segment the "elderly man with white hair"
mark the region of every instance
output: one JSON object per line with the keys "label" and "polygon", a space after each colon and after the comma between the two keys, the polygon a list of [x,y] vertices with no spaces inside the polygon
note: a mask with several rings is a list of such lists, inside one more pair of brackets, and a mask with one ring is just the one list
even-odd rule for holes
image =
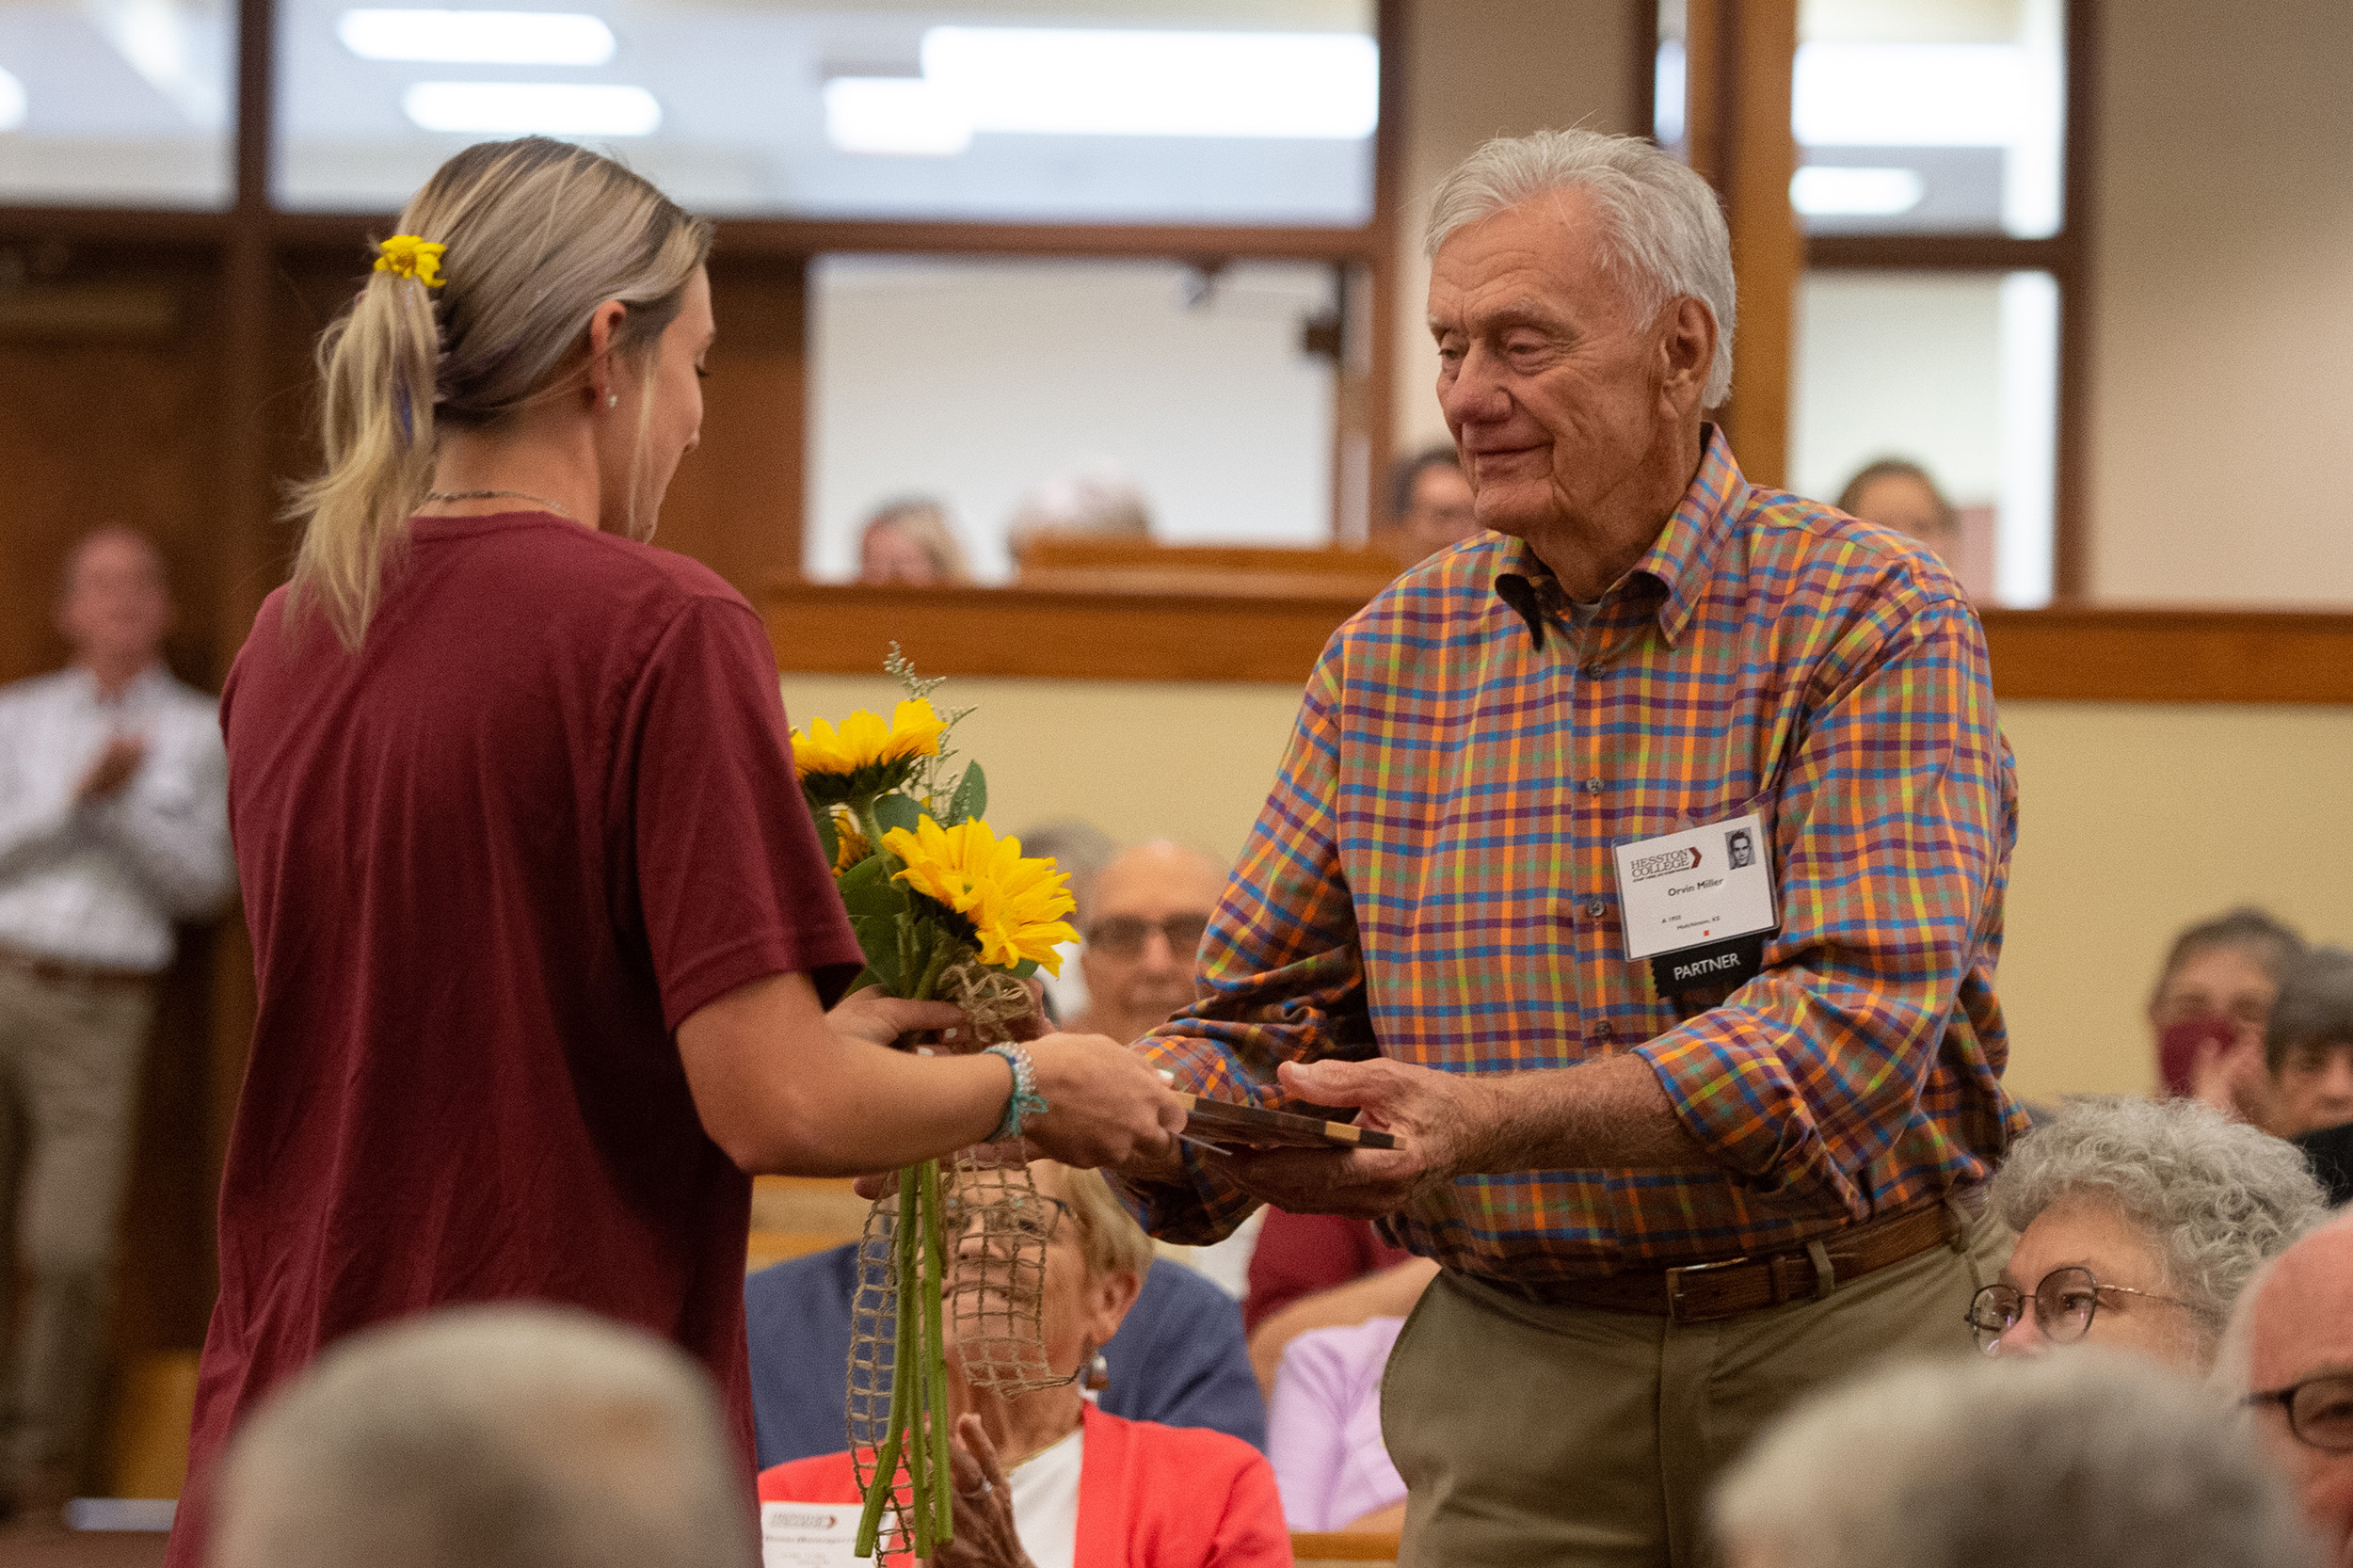
{"label": "elderly man with white hair", "polygon": [[1569,130],[1487,143],[1439,185],[1428,232],[1437,392],[1488,533],[1412,569],[1334,635],[1315,670],[1279,776],[1205,937],[1194,1004],[1140,1044],[1187,1091],[1347,1115],[1398,1134],[1398,1149],[1169,1156],[1124,1173],[1160,1235],[1201,1242],[1231,1229],[1257,1205],[1363,1215],[1443,1268],[1400,1336],[1385,1380],[1385,1440],[1410,1490],[1403,1553],[1412,1562],[1700,1562],[1705,1486],[1757,1429],[1807,1389],[1888,1351],[1962,1352],[1961,1304],[2000,1262],[1978,1191],[2024,1120],[2001,1087],[2007,1036],[1992,985],[2015,800],[1979,624],[1949,571],[1917,542],[1746,479],[1705,413],[1728,390],[1735,293],[1726,228],[1708,186],[1646,141]]}

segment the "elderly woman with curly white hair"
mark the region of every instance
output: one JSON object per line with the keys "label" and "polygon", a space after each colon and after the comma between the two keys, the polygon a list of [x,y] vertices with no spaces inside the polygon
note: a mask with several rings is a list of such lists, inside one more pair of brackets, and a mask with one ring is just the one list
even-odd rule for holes
{"label": "elderly woman with curly white hair", "polygon": [[2193,1101],[2083,1096],[2021,1141],[1992,1183],[1992,1203],[2020,1239],[1998,1281],[1976,1292],[1967,1314],[1980,1348],[1995,1355],[2038,1353],[2054,1345],[2090,1341],[2144,1354],[2195,1375],[2210,1369],[2233,1299],[2259,1267],[2319,1221],[2325,1211],[2323,1192],[2296,1147]]}

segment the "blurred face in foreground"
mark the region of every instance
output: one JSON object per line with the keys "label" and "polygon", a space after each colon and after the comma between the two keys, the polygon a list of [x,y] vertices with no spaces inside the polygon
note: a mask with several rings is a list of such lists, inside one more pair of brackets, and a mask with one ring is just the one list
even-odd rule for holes
{"label": "blurred face in foreground", "polygon": [[2019,1307],[2015,1321],[1985,1346],[1991,1354],[2038,1355],[2056,1346],[2086,1342],[2139,1352],[2192,1375],[2202,1374],[2212,1355],[2189,1311],[2170,1299],[2161,1253],[2153,1240],[2104,1196],[2089,1194],[2061,1198],[2027,1224],[1998,1281],[2017,1297],[1980,1298],[1977,1310],[2015,1301]]}
{"label": "blurred face in foreground", "polygon": [[2259,1285],[2248,1321],[2248,1388],[2257,1396],[2293,1391],[2294,1416],[2280,1399],[2257,1399],[2254,1417],[2267,1450],[2296,1483],[2308,1520],[2328,1544],[2328,1560],[2341,1568],[2353,1568],[2353,1223],[2338,1221],[2306,1238],[2283,1253]]}

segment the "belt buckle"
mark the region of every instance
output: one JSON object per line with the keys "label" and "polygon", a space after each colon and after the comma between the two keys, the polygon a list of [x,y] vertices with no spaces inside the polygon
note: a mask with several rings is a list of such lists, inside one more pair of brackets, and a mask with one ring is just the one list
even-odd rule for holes
{"label": "belt buckle", "polygon": [[1737,1257],[1695,1265],[1672,1267],[1665,1271],[1665,1281],[1669,1320],[1673,1321],[1687,1321],[1682,1309],[1682,1291],[1684,1276],[1696,1273],[1731,1268],[1751,1262],[1752,1258],[1744,1255]]}

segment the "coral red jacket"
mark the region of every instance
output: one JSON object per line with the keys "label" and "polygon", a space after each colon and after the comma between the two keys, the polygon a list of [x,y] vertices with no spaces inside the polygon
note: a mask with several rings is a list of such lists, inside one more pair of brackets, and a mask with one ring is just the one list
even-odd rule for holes
{"label": "coral red jacket", "polygon": [[[1289,1568],[1293,1559],[1273,1474],[1265,1457],[1237,1438],[1207,1429],[1173,1428],[1110,1416],[1086,1405],[1074,1568]],[[761,1502],[856,1503],[860,1496],[848,1451],[773,1466],[758,1478]]]}

